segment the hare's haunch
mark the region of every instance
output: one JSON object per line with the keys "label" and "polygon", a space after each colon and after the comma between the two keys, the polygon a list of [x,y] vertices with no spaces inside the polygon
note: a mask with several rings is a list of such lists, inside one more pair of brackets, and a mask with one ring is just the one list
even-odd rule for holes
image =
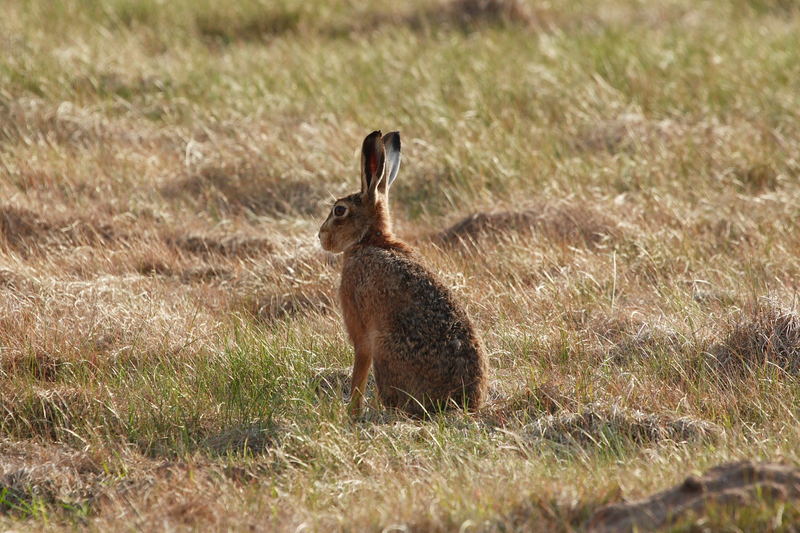
{"label": "hare's haunch", "polygon": [[480,342],[468,317],[451,292],[431,271],[421,264],[415,252],[392,234],[388,206],[388,190],[397,176],[400,164],[400,135],[394,131],[382,137],[378,130],[365,137],[362,147],[361,168],[361,191],[337,200],[318,233],[323,249],[336,253],[345,253],[339,294],[347,331],[355,350],[351,387],[351,412],[359,414],[370,367],[373,363],[379,398],[385,406],[399,408],[414,416],[452,407],[475,410],[485,395],[487,367]]}

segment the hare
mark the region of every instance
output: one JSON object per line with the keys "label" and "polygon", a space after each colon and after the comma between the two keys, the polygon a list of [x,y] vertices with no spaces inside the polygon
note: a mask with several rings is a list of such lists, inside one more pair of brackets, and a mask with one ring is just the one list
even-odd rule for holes
{"label": "hare", "polygon": [[399,409],[413,416],[421,416],[432,411],[460,406],[473,411],[479,407],[486,392],[487,365],[481,344],[467,315],[448,288],[421,262],[413,249],[392,234],[387,192],[397,176],[400,164],[400,134],[392,131],[382,138],[380,131],[373,131],[363,141],[361,161],[361,191],[336,200],[319,233],[320,244],[326,251],[344,254],[339,295],[346,329],[355,351],[351,383],[350,413],[359,416],[370,367],[373,363],[378,395],[384,407]]}

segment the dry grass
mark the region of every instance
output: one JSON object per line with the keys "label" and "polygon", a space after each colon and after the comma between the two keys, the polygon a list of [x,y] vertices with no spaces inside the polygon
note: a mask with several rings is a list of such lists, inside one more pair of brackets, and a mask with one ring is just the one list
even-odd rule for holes
{"label": "dry grass", "polygon": [[564,444],[580,444],[594,446],[611,446],[615,441],[644,443],[668,440],[681,442],[715,437],[720,434],[720,429],[705,421],[686,417],[659,416],[651,413],[647,414],[636,410],[626,411],[613,406],[606,408],[602,406],[590,405],[582,411],[577,413],[568,412],[542,417],[525,430],[531,437],[545,439]]}
{"label": "dry grass", "polygon": [[[646,496],[721,462],[746,459],[799,463],[797,290],[800,277],[800,56],[800,12],[792,2],[770,0],[567,3],[485,0],[390,3],[244,0],[224,9],[209,1],[34,2],[4,5],[0,38],[0,529],[380,530],[394,524],[413,530],[581,530],[603,505]],[[357,188],[357,148],[366,131],[377,128],[402,130],[405,162],[391,197],[396,226],[467,305],[489,353],[492,375],[490,401],[476,417],[456,413],[420,423],[383,410],[373,400],[361,421],[346,417],[347,369],[353,360],[335,300],[340,260],[319,250],[315,235],[332,199]],[[679,528],[710,522],[722,528],[781,529],[781,506],[752,502],[752,511],[709,510]]]}

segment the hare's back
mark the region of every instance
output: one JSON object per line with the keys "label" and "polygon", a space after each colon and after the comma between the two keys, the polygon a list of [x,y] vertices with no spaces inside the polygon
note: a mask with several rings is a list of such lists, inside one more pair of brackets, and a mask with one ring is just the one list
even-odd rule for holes
{"label": "hare's back", "polygon": [[[347,262],[344,273],[353,281],[359,279],[362,283],[361,302],[361,317],[372,331],[375,342],[372,346],[377,383],[383,404],[411,409],[420,402],[428,408],[431,402],[443,404],[455,399],[459,405],[464,402],[473,408],[480,405],[485,383],[486,368],[480,345],[469,319],[448,288],[412,255],[393,251],[375,250],[354,258],[349,271]],[[416,402],[409,403],[409,397],[415,398]]]}
{"label": "hare's back", "polygon": [[472,328],[467,316],[448,288],[411,253],[374,248],[364,251],[360,257],[354,257],[356,268],[364,285],[363,290],[373,302],[376,314],[382,315],[395,336],[401,336],[414,345],[416,340],[430,349],[440,342],[447,344],[449,350],[465,342],[471,345],[473,335]]}

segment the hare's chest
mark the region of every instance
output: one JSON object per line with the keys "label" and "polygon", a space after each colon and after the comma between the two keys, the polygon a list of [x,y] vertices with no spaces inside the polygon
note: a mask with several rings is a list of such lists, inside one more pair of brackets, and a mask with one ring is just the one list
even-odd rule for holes
{"label": "hare's chest", "polygon": [[339,289],[339,298],[344,320],[348,326],[355,321],[361,322],[359,305],[356,300],[355,287],[350,278],[343,275],[342,278]]}
{"label": "hare's chest", "polygon": [[339,292],[339,296],[345,320],[356,321],[365,326],[381,322],[381,318],[389,312],[392,307],[392,303],[399,296],[392,276],[387,274],[381,263],[368,256],[364,257],[356,256],[346,261],[342,274]]}
{"label": "hare's chest", "polygon": [[347,264],[342,274],[339,291],[339,297],[344,320],[348,329],[351,333],[355,330],[366,327],[369,322],[369,317],[371,304],[370,297],[370,292],[368,286],[369,281],[364,274],[363,269],[357,268],[348,268]]}

